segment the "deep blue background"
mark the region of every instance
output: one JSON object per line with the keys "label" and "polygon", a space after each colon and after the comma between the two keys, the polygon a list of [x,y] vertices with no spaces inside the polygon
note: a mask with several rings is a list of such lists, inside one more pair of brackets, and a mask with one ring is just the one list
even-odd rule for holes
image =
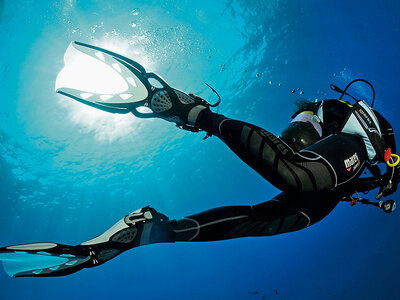
{"label": "deep blue background", "polygon": [[[54,81],[63,64],[64,52],[70,41],[75,40],[110,48],[139,61],[149,70],[159,73],[174,87],[206,97],[212,96],[203,83],[209,83],[218,90],[223,99],[220,112],[230,117],[249,121],[278,134],[286,125],[294,108],[293,101],[301,96],[312,100],[337,96],[328,89],[331,82],[343,87],[351,80],[360,77],[370,80],[378,91],[375,108],[383,113],[398,132],[400,124],[397,114],[400,108],[397,97],[400,63],[399,55],[400,5],[395,1],[134,1],[0,1],[0,164],[1,184],[0,245],[44,241],[77,244],[96,236],[122,217],[140,207],[151,205],[172,218],[177,218],[217,206],[259,203],[271,199],[277,191],[237,158],[215,137],[202,142],[203,135],[184,132],[161,120],[138,120],[131,116],[115,116],[93,110],[54,94]],[[398,212],[388,215],[371,207],[342,203],[322,222],[303,231],[274,237],[241,239],[211,243],[186,243],[155,245],[134,249],[99,268],[86,270],[67,277],[43,279],[13,279],[0,272],[0,299],[126,299],[260,299],[265,294],[267,299],[397,299],[399,294],[398,279],[399,255]],[[369,88],[361,85],[352,89],[355,94],[368,100],[371,94]]]}

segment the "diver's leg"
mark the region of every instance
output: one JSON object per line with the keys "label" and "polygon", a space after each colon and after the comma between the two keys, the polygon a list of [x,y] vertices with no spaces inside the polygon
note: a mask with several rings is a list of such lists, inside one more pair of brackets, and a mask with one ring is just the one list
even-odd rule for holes
{"label": "diver's leg", "polygon": [[[293,194],[281,193],[269,201],[252,206],[227,206],[212,209],[177,220],[170,220],[164,215],[151,208],[147,207],[137,211],[127,216],[101,235],[87,242],[81,244],[80,246],[92,246],[98,248],[97,252],[101,253],[101,249],[108,249],[106,258],[98,257],[104,261],[114,256],[134,247],[157,243],[184,241],[212,241],[254,236],[270,236],[299,230],[317,222],[330,213],[340,200],[340,196],[333,193],[327,193]],[[115,248],[115,253],[109,250]]]}
{"label": "diver's leg", "polygon": [[123,218],[102,234],[95,238],[75,246],[52,243],[38,243],[10,246],[0,248],[0,261],[3,261],[3,267],[10,276],[17,277],[39,277],[62,276],[76,272],[86,268],[97,267],[127,250],[136,247],[153,243],[170,242],[174,241],[175,235],[170,225],[166,216],[149,207],[145,207],[134,212]]}
{"label": "diver's leg", "polygon": [[172,227],[176,235],[175,241],[212,241],[254,236],[270,236],[299,230],[304,228],[319,221],[332,211],[340,199],[338,196],[328,195],[302,195],[300,196],[292,194],[281,193],[272,200],[253,206],[231,206],[216,208],[175,221],[171,221]]}
{"label": "diver's leg", "polygon": [[11,246],[0,248],[0,260],[9,275],[16,277],[44,277],[68,275],[86,268],[96,267],[132,248],[150,244],[181,241],[213,241],[252,236],[269,236],[299,230],[317,222],[329,213],[338,202],[339,198],[330,196],[308,196],[304,194],[299,196],[282,193],[270,201],[253,206],[231,206],[216,208],[178,220],[169,221],[166,216],[149,207],[142,208],[126,216],[105,232],[95,238],[76,246],[65,245],[53,243],[39,243]]}
{"label": "diver's leg", "polygon": [[271,133],[261,128],[251,124],[236,120],[229,119],[221,115],[215,114],[208,110],[203,110],[196,119],[196,125],[211,134],[217,136],[223,141],[246,163],[276,187],[286,192],[310,192],[330,190],[358,176],[361,171],[366,158],[366,152],[365,147],[361,139],[352,135],[332,135],[303,150],[296,152],[280,139]]}
{"label": "diver's leg", "polygon": [[267,236],[300,230],[319,221],[329,213],[338,203],[341,197],[333,193],[327,193],[293,194],[281,193],[269,201],[253,206],[227,206],[212,209],[177,220],[170,220],[164,215],[149,207],[137,211],[127,216],[103,234],[81,245],[85,246],[92,245],[100,245],[105,246],[104,242],[112,242],[107,246],[113,246],[121,252],[131,248],[150,244],[181,241],[210,241],[230,239],[249,236]]}
{"label": "diver's leg", "polygon": [[292,210],[284,205],[278,200],[272,200],[262,204],[251,206],[231,206],[215,208],[198,214],[187,217],[177,221],[173,229],[176,234],[175,241],[213,241],[254,236],[266,236],[275,235],[287,232],[299,230],[306,227],[310,224],[308,216],[304,215],[300,211]]}

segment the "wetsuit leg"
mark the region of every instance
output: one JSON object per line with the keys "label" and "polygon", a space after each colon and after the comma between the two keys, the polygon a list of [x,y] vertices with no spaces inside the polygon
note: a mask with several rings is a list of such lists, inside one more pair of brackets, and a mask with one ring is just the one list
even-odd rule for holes
{"label": "wetsuit leg", "polygon": [[358,177],[362,170],[367,157],[366,150],[361,138],[356,136],[343,134],[330,136],[319,141],[306,149],[296,152],[279,138],[267,131],[254,125],[240,121],[229,119],[223,116],[204,110],[197,120],[197,125],[211,134],[218,136],[233,151],[246,163],[276,187],[285,192],[314,192],[331,190]]}
{"label": "wetsuit leg", "polygon": [[[0,247],[0,260],[3,260],[3,265],[10,276],[23,277],[36,277],[63,276],[88,268],[99,266],[128,250],[137,247],[155,243],[161,243],[181,241],[187,242],[194,241],[212,241],[254,236],[269,236],[299,230],[316,222],[331,211],[337,202],[338,198],[333,199],[309,198],[302,194],[301,198],[296,196],[282,193],[270,201],[254,206],[235,206],[218,208],[203,212],[177,221],[175,220],[169,221],[166,216],[149,207],[137,210],[126,216],[102,234],[90,240],[75,246],[52,243],[34,243],[4,247]],[[313,205],[312,201],[317,201],[317,205]]]}
{"label": "wetsuit leg", "polygon": [[230,206],[217,208],[213,209],[175,221],[170,221],[171,228],[176,233],[175,241],[212,241],[254,236],[270,236],[299,230],[304,228],[319,221],[332,211],[341,198],[332,194],[312,194],[308,195],[304,194],[300,196],[293,194],[281,193],[271,200],[254,206]]}

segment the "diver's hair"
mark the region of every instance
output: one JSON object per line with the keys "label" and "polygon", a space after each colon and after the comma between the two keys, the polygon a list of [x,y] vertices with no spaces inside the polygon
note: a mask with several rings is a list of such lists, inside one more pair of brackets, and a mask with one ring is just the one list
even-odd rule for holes
{"label": "diver's hair", "polygon": [[295,104],[297,108],[295,113],[293,114],[292,118],[293,118],[303,111],[311,111],[315,113],[318,108],[320,104],[320,102],[313,102],[304,98],[299,98],[293,103]]}
{"label": "diver's hair", "polygon": [[318,102],[313,102],[304,98],[300,98],[295,101],[295,105],[297,106],[297,110],[309,110],[313,111],[319,104]]}

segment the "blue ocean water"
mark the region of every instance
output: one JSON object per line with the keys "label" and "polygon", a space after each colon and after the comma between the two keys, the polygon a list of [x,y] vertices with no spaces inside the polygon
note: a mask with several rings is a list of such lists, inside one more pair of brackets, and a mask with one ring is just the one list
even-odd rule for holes
{"label": "blue ocean water", "polygon": [[[0,169],[1,179],[0,246],[32,242],[55,242],[75,245],[98,235],[127,214],[147,204],[175,219],[217,206],[257,204],[273,197],[278,191],[242,162],[215,137],[202,141],[203,135],[178,130],[174,125],[161,120],[139,120],[132,116],[110,115],[81,105],[54,93],[55,78],[63,66],[63,55],[69,43],[74,40],[109,48],[139,61],[149,70],[161,74],[172,86],[208,98],[213,96],[203,83],[210,83],[223,98],[219,113],[256,124],[277,134],[285,128],[295,107],[293,102],[300,97],[312,100],[337,96],[329,88],[329,82],[344,87],[350,80],[361,77],[372,81],[377,92],[375,108],[383,113],[398,133],[400,124],[397,114],[400,108],[397,97],[400,44],[400,4],[394,1],[250,1],[240,0],[218,1],[74,1],[0,1],[0,32],[2,39],[0,49]],[[400,245],[398,212],[388,215],[371,207],[341,203],[325,220],[302,231],[273,237],[249,238],[209,243],[158,244],[133,249],[100,267],[59,278],[10,278],[0,271],[0,299],[118,299],[124,297],[135,299],[245,299],[275,299],[397,299],[400,291],[397,283]],[[360,85],[353,90],[360,97],[371,98],[370,89]]]}

